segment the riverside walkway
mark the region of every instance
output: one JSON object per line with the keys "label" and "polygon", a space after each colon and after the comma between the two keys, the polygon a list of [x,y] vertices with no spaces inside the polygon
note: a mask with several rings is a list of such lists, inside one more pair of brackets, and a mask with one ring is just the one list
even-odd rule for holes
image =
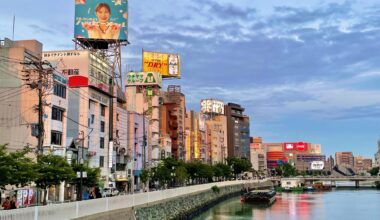
{"label": "riverside walkway", "polygon": [[196,185],[176,188],[158,191],[154,191],[143,193],[132,194],[120,196],[89,200],[43,206],[39,206],[12,210],[6,210],[0,211],[0,220],[52,220],[61,220],[74,219],[106,212],[114,210],[125,209],[157,202],[172,199],[177,197],[208,190],[210,190],[212,186],[225,187],[225,186],[242,185],[259,184],[267,181],[265,180],[239,180],[235,181],[218,182],[198,185]]}

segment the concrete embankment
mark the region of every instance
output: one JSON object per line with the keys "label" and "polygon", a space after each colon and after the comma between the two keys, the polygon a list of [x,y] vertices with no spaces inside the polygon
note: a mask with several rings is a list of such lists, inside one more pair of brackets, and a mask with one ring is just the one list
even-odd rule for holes
{"label": "concrete embankment", "polygon": [[78,220],[91,220],[108,219],[112,220],[127,219],[140,219],[144,220],[153,219],[188,219],[199,214],[216,204],[226,199],[239,194],[243,188],[267,188],[273,186],[270,181],[240,183],[239,184],[223,186],[211,188],[211,183],[209,188],[200,190],[195,192],[159,201],[157,201],[140,205],[130,208],[114,210],[80,218],[75,218]]}

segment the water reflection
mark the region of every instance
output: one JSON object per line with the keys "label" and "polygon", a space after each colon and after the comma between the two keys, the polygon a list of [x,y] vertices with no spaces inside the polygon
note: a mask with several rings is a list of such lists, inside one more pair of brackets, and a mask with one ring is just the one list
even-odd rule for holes
{"label": "water reflection", "polygon": [[216,206],[212,209],[195,219],[244,219],[267,220],[279,219],[284,220],[299,220],[342,219],[346,220],[353,219],[377,219],[380,213],[380,191],[374,190],[336,190],[331,192],[317,193],[304,193],[300,194],[292,193],[287,193],[277,194],[275,203],[269,207],[254,205],[240,203],[240,197],[236,197],[228,200]]}

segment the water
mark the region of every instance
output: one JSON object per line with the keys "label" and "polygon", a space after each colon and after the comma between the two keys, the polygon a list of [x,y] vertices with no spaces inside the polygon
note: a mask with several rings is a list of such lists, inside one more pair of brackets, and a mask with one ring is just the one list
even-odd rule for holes
{"label": "water", "polygon": [[276,196],[276,201],[272,206],[266,207],[254,205],[240,204],[240,197],[236,197],[225,201],[219,204],[196,218],[198,220],[204,219],[208,220],[215,219],[244,219],[267,220],[320,220],[324,219],[329,220],[365,220],[380,219],[380,190],[344,190],[340,189],[329,192],[301,193],[303,194],[289,193],[278,193]]}

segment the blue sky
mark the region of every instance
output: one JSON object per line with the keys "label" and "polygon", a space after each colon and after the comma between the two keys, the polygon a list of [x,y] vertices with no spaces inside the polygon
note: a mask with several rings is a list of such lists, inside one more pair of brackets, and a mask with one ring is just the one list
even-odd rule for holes
{"label": "blue sky", "polygon": [[[170,80],[167,84],[180,84],[186,96],[187,107],[199,111],[199,99],[212,97],[241,104],[246,108],[246,114],[251,117],[251,136],[262,136],[265,142],[298,141],[305,141],[322,144],[323,153],[329,155],[337,151],[351,151],[356,155],[372,157],[377,148],[380,130],[380,2],[373,0],[360,1],[296,0],[259,0],[217,0],[131,0],[129,11],[129,39],[131,44],[124,49],[123,60],[127,70],[141,70],[141,49],[181,53],[182,80]],[[0,17],[0,38],[12,37],[12,17],[16,15],[15,39],[36,39],[43,42],[45,50],[72,49],[74,10],[74,1],[19,0],[3,2]]]}

